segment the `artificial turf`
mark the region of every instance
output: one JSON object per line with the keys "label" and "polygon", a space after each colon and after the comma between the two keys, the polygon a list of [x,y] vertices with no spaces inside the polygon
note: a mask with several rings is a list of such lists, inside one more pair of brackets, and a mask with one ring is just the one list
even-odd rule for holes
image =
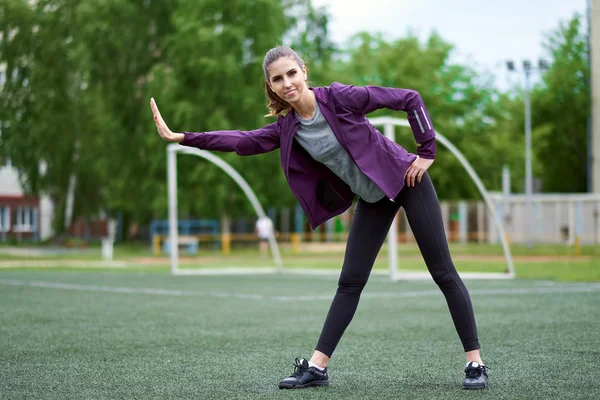
{"label": "artificial turf", "polygon": [[297,391],[280,391],[276,383],[292,372],[294,357],[309,357],[315,345],[336,286],[336,276],[257,275],[253,276],[199,276],[175,277],[156,272],[10,269],[0,271],[0,398],[13,399],[339,399],[449,399],[479,398],[502,399],[600,399],[600,284],[551,282],[538,280],[468,281],[475,309],[484,360],[490,367],[490,386],[484,391],[464,392],[461,387],[465,359],[442,295],[432,282],[388,282],[385,278],[374,275],[365,290],[356,315],[329,364],[331,386]]}

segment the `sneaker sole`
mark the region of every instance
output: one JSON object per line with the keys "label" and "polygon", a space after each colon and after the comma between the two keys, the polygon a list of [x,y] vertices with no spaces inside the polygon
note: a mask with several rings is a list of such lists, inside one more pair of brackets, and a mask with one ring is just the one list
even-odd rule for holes
{"label": "sneaker sole", "polygon": [[319,381],[315,382],[311,382],[306,384],[301,385],[285,384],[287,383],[281,384],[279,384],[279,388],[282,389],[301,389],[310,387],[315,386],[327,386],[329,385],[329,381]]}
{"label": "sneaker sole", "polygon": [[478,385],[463,385],[462,388],[466,390],[478,390],[485,389],[487,386],[487,384],[482,384]]}

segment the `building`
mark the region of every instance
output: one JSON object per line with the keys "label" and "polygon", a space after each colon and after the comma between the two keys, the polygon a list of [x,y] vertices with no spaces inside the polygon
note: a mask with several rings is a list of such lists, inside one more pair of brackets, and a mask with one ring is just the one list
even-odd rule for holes
{"label": "building", "polygon": [[[0,242],[15,241],[33,241],[44,240],[52,236],[51,223],[53,209],[51,201],[46,197],[39,198],[25,195],[19,180],[17,169],[12,166],[11,161],[0,153]],[[0,64],[0,89],[6,80],[6,68],[5,64]],[[0,144],[2,136],[2,125],[0,120]]]}
{"label": "building", "polygon": [[52,234],[52,221],[53,208],[52,203],[47,196],[42,196],[41,198],[25,195],[18,178],[18,171],[11,164],[10,160],[0,158],[0,242],[6,242],[15,240],[19,242],[24,241],[35,241],[48,239]]}

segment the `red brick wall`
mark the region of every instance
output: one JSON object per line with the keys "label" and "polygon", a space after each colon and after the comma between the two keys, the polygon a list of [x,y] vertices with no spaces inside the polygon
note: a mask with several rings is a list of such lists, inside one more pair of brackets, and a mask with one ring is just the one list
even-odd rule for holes
{"label": "red brick wall", "polygon": [[4,196],[0,195],[0,206],[8,206],[13,210],[20,206],[33,207],[39,209],[39,199],[34,197],[12,196]]}
{"label": "red brick wall", "polygon": [[70,235],[74,237],[83,238],[87,236],[94,238],[99,238],[107,236],[107,220],[86,220],[80,216],[73,222],[69,231]]}

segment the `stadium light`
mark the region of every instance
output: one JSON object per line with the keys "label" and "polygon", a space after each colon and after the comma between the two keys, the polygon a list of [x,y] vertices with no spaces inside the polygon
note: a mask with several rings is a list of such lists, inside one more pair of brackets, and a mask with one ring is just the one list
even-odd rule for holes
{"label": "stadium light", "polygon": [[[530,75],[535,72],[542,72],[548,69],[549,65],[545,59],[539,59],[537,67],[534,67],[530,60],[522,60],[522,69],[524,73],[525,80],[524,89],[525,117],[525,186],[526,208],[526,216],[527,220],[525,226],[525,233],[528,246],[532,247],[531,235],[528,234],[532,228],[531,218],[533,214],[532,203],[532,163],[531,122],[530,80]],[[515,63],[510,59],[507,63],[507,69],[511,72],[516,72]]]}

